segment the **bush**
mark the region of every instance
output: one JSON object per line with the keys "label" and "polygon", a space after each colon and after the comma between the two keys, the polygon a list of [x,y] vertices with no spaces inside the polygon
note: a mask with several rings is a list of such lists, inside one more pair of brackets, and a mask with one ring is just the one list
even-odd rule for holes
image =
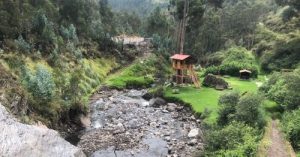
{"label": "bush", "polygon": [[233,47],[223,52],[225,55],[224,59],[221,64],[222,65],[216,66],[212,66],[207,68],[205,72],[205,75],[209,74],[209,73],[217,75],[225,75],[238,76],[240,75],[239,71],[242,69],[246,69],[252,71],[252,72],[251,76],[256,78],[258,74],[258,69],[256,65],[255,64],[255,60],[250,51],[248,51],[244,48],[240,47]]}
{"label": "bush", "polygon": [[29,79],[28,86],[29,92],[32,93],[32,94],[36,101],[40,102],[41,103],[47,103],[52,100],[54,93],[55,86],[51,72],[48,69],[41,65],[38,65],[35,75],[31,78]]}
{"label": "bush", "polygon": [[219,115],[217,120],[218,124],[218,125],[222,126],[226,125],[231,121],[233,120],[235,115],[234,115],[236,111],[236,107],[240,97],[239,93],[235,91],[231,92],[226,93],[219,98],[219,102],[220,108],[218,112]]}
{"label": "bush", "polygon": [[226,75],[237,76],[237,77],[241,74],[238,72],[242,69],[246,69],[251,71],[252,72],[251,76],[255,78],[258,76],[258,69],[257,67],[253,65],[245,64],[237,62],[232,62],[223,64],[222,65],[217,67],[215,66],[208,67],[205,71],[204,75],[212,74],[217,75]]}
{"label": "bush", "polygon": [[298,37],[299,38],[295,38],[287,42],[281,42],[277,44],[276,48],[272,51],[263,55],[263,57],[261,59],[261,66],[264,71],[268,72],[275,71],[279,71],[282,69],[292,69],[296,68],[297,64],[300,63],[300,52],[299,54],[300,48],[300,38]]}
{"label": "bush", "polygon": [[25,41],[21,35],[20,35],[16,41],[15,39],[15,43],[19,51],[25,53],[30,53],[31,49],[31,45]]}
{"label": "bush", "polygon": [[242,157],[243,156],[250,157],[255,156],[259,138],[258,133],[259,135],[259,131],[245,124],[234,121],[228,125],[223,128],[219,129],[214,128],[213,130],[209,130],[209,131],[206,136],[206,141],[205,156],[238,156]]}
{"label": "bush", "polygon": [[300,111],[299,109],[291,112],[287,112],[283,115],[282,122],[282,129],[286,136],[289,140],[294,149],[299,150],[300,148],[300,115]]}
{"label": "bush", "polygon": [[283,11],[281,17],[282,15],[282,20],[285,22],[289,21],[291,19],[295,16],[297,15],[297,14],[296,10],[292,7],[289,7],[287,8]]}
{"label": "bush", "polygon": [[259,127],[261,130],[265,125],[265,121],[261,106],[263,100],[261,96],[252,94],[246,94],[245,96],[241,97],[236,107],[236,112],[235,117],[237,121],[240,121],[245,123],[253,127]]}
{"label": "bush", "polygon": [[62,36],[69,41],[77,42],[78,40],[78,39],[76,31],[76,27],[72,24],[68,27],[70,28],[66,28],[62,26],[61,25],[60,31]]}
{"label": "bush", "polygon": [[263,85],[260,89],[260,91],[262,91],[272,100],[284,107],[285,109],[290,110],[297,109],[300,105],[300,83],[299,85],[300,79],[300,69],[298,69],[293,72],[284,74],[283,76],[281,73],[275,73],[271,76],[269,81]]}

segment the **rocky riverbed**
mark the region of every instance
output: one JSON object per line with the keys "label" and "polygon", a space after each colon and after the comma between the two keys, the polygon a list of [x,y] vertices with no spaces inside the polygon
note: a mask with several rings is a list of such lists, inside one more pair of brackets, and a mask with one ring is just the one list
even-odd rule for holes
{"label": "rocky riverbed", "polygon": [[201,137],[202,133],[199,127],[200,120],[195,118],[189,108],[172,103],[166,103],[163,99],[159,98],[151,99],[149,102],[141,97],[147,92],[144,90],[125,90],[123,91],[111,90],[102,91],[95,95],[92,99],[90,116],[91,124],[83,133],[78,144],[89,156],[100,157],[128,157],[132,156],[139,157],[178,156],[187,157],[192,156],[203,148]]}

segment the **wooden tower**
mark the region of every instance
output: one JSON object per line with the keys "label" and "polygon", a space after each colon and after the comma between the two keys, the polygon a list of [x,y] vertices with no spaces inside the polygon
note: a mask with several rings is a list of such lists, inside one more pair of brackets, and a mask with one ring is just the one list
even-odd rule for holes
{"label": "wooden tower", "polygon": [[175,81],[177,84],[194,83],[194,84],[198,89],[200,86],[200,84],[197,76],[194,70],[194,66],[192,57],[189,55],[180,54],[176,54],[171,57],[172,61],[172,67],[174,71],[174,74],[172,78],[174,83]]}

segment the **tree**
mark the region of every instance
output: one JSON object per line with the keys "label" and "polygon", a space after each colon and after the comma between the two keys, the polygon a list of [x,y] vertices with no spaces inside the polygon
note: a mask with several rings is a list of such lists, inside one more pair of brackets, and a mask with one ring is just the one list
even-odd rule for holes
{"label": "tree", "polygon": [[227,125],[232,119],[233,121],[236,111],[236,107],[239,101],[240,97],[239,93],[235,91],[234,92],[230,92],[226,93],[219,98],[219,106],[221,106],[218,112],[219,114],[219,116],[217,120],[218,124],[218,125],[223,126]]}
{"label": "tree", "polygon": [[146,22],[146,26],[145,30],[147,35],[151,36],[154,34],[158,34],[158,35],[163,37],[168,36],[170,36],[172,28],[171,27],[170,21],[166,15],[164,14],[160,8],[156,8],[150,15],[147,19]]}
{"label": "tree", "polygon": [[275,0],[277,4],[282,5],[282,6],[285,5],[291,5],[289,6],[293,7],[299,11],[300,9],[300,1],[298,0]]}
{"label": "tree", "polygon": [[256,127],[256,126],[262,129],[265,124],[265,122],[261,107],[262,102],[263,98],[258,95],[252,94],[246,94],[240,99],[236,107],[236,113],[235,117],[237,121],[245,122],[247,124],[251,126]]}
{"label": "tree", "polygon": [[46,104],[50,102],[52,99],[54,95],[55,84],[51,73],[47,68],[41,65],[38,65],[37,68],[35,75],[34,75],[28,79],[27,80],[27,87],[28,89],[31,93],[35,100],[36,101],[40,103],[38,104],[44,103]]}
{"label": "tree", "polygon": [[25,53],[30,53],[31,49],[31,45],[25,41],[21,35],[18,37],[18,40],[15,40],[16,45],[19,51]]}

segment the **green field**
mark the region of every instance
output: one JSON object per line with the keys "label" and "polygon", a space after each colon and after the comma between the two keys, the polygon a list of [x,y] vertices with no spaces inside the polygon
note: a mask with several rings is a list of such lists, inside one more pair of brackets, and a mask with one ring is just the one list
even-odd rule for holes
{"label": "green field", "polygon": [[[214,123],[217,117],[218,103],[219,96],[230,90],[219,91],[214,89],[215,88],[202,87],[198,89],[191,86],[189,87],[178,87],[179,91],[179,94],[173,94],[172,92],[172,88],[167,88],[165,92],[165,97],[173,98],[177,98],[191,105],[194,110],[194,111],[202,113],[205,109],[207,109],[212,112],[210,116],[205,120],[210,123]],[[231,90],[236,90],[242,92],[240,93],[249,92],[255,92],[259,89],[257,85],[256,80],[246,81],[241,80],[238,78],[230,77],[232,78],[227,78],[225,79],[230,85],[233,89]]]}

